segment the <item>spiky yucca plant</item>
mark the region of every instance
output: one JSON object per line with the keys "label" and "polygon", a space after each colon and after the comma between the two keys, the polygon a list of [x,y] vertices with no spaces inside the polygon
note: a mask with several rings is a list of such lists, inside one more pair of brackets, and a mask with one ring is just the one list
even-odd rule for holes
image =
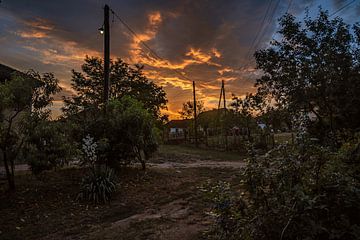
{"label": "spiky yucca plant", "polygon": [[78,200],[84,200],[89,201],[95,203],[105,203],[109,201],[116,189],[115,179],[112,169],[107,168],[99,171],[92,171],[87,175],[83,179],[81,185],[81,190],[78,196]]}

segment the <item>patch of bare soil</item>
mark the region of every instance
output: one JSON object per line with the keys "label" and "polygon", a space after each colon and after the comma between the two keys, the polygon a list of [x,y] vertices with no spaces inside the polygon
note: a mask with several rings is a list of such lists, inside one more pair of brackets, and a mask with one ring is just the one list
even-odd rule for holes
{"label": "patch of bare soil", "polygon": [[[81,178],[84,174],[84,169],[67,169],[59,171],[45,173],[40,180],[30,175],[22,175],[16,177],[18,189],[15,193],[6,193],[4,189],[0,189],[0,239],[131,239],[200,239],[204,230],[209,227],[211,221],[205,213],[209,206],[203,199],[198,187],[210,179],[215,180],[224,180],[237,182],[241,170],[232,167],[214,168],[199,165],[198,167],[181,168],[177,167],[164,168],[154,165],[144,172],[136,168],[128,168],[119,173],[119,182],[116,193],[110,204],[98,206],[75,201],[78,192]],[[196,157],[188,158],[193,162],[199,161]],[[170,156],[168,162],[172,162]]]}
{"label": "patch of bare soil", "polygon": [[205,228],[207,223],[206,216],[202,216],[202,214],[191,209],[191,199],[179,199],[155,208],[150,208],[142,213],[133,215],[129,217],[112,223],[106,227],[93,233],[90,239],[165,239],[197,239],[201,233]]}
{"label": "patch of bare soil", "polygon": [[150,168],[171,169],[171,168],[175,169],[194,168],[243,168],[244,166],[244,162],[229,162],[205,161],[201,161],[197,160],[192,162],[186,163],[175,163],[171,162],[157,163],[150,163],[148,164]]}

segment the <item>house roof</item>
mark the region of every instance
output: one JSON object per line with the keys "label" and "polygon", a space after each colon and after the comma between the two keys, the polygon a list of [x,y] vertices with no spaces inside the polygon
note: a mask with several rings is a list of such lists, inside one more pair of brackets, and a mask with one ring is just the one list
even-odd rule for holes
{"label": "house roof", "polygon": [[220,114],[224,113],[224,109],[214,109],[212,110],[204,111],[198,115],[198,121],[200,125],[205,126],[209,126],[210,123],[217,120],[222,115]]}
{"label": "house roof", "polygon": [[38,80],[34,78],[30,77],[25,73],[10,67],[0,63],[0,83],[5,83],[6,80],[10,80],[11,79],[13,74],[18,74],[23,77],[31,79],[36,82],[34,83],[38,82]]}
{"label": "house roof", "polygon": [[20,72],[12,68],[7,66],[0,63],[0,82],[5,82],[5,80],[9,80],[10,79],[12,74],[18,72]]}
{"label": "house roof", "polygon": [[192,120],[188,119],[183,119],[185,120],[172,120],[168,122],[168,123],[164,125],[169,128],[187,128],[189,127]]}
{"label": "house roof", "polygon": [[200,113],[198,117],[200,119],[215,118],[219,116],[219,114],[224,112],[224,109],[214,109],[206,111]]}

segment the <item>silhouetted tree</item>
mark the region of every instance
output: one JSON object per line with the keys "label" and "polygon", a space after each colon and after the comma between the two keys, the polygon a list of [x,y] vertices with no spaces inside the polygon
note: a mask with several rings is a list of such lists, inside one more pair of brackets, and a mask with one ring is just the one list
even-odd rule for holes
{"label": "silhouetted tree", "polygon": [[50,114],[50,110],[48,108],[52,103],[53,98],[52,95],[60,91],[60,87],[58,85],[58,80],[50,73],[46,73],[42,75],[31,70],[28,74],[14,74],[11,79],[0,85],[0,103],[1,109],[0,113],[1,117],[0,136],[0,146],[10,190],[15,190],[15,182],[14,175],[15,161],[20,153],[25,143],[27,130],[26,127],[29,123],[40,116],[44,119],[48,118]]}
{"label": "silhouetted tree", "polygon": [[[145,77],[142,71],[143,67],[136,65],[133,67],[119,59],[110,62],[110,81],[111,85],[110,94],[110,99],[121,99],[124,95],[129,96],[141,102],[146,109],[159,119],[160,117],[160,110],[166,107],[167,100],[166,95],[163,89]],[[85,110],[86,109],[99,109],[103,103],[103,63],[102,59],[95,57],[86,57],[85,62],[82,66],[82,72],[72,70],[72,87],[76,94],[75,96],[64,98],[65,106],[63,109],[66,115],[71,115]]]}
{"label": "silhouetted tree", "polygon": [[252,94],[248,94],[242,99],[234,95],[232,97],[232,101],[230,104],[230,110],[231,108],[233,115],[234,113],[235,120],[240,126],[244,126],[246,129],[246,131],[248,139],[251,139],[251,129],[254,128],[255,124],[255,120],[253,116],[253,111],[255,108],[257,104],[256,100],[257,100]]}
{"label": "silhouetted tree", "polygon": [[[179,113],[182,119],[190,119],[194,117],[194,105],[193,101],[188,101],[184,103],[183,102],[182,110],[179,111]],[[196,101],[197,112],[197,116],[198,115],[204,111],[204,102],[202,101]]]}
{"label": "silhouetted tree", "polygon": [[358,129],[360,125],[360,77],[360,25],[355,24],[352,29],[339,18],[331,19],[326,11],[321,10],[315,19],[306,16],[303,22],[296,21],[295,17],[288,14],[282,17],[280,21],[280,28],[281,39],[272,41],[270,47],[255,53],[257,68],[263,71],[263,76],[257,80],[258,95],[266,99],[271,99],[273,105],[288,109],[293,115],[300,112],[311,113],[315,115],[317,119],[313,125],[316,134],[321,138],[328,138],[333,139],[334,135],[344,129]]}

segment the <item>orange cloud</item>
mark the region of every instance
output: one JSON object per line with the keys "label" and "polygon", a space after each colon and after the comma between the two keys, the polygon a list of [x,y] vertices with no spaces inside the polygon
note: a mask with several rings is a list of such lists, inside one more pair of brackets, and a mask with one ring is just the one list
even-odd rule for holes
{"label": "orange cloud", "polygon": [[15,34],[23,38],[33,38],[37,39],[50,37],[49,36],[49,32],[54,29],[54,27],[51,23],[46,20],[39,18],[36,19],[31,21],[27,21],[23,23],[25,24],[27,30],[24,30],[15,32]]}
{"label": "orange cloud", "polygon": [[19,31],[18,31],[14,33],[23,38],[34,38],[36,39],[41,38],[45,38],[49,37],[49,32],[54,29],[54,25],[52,24],[48,21],[44,19],[40,18],[36,18],[35,20],[29,21],[24,21],[24,25],[25,25],[27,30]]}
{"label": "orange cloud", "polygon": [[157,26],[162,22],[162,17],[160,13],[160,12],[157,11],[157,12],[150,13],[148,17],[150,25]]}
{"label": "orange cloud", "polygon": [[188,66],[194,64],[200,64],[201,62],[191,59],[186,59],[181,62],[177,63],[173,63],[168,60],[164,59],[160,59],[152,57],[152,56],[148,54],[142,58],[139,59],[139,61],[143,64],[149,65],[149,66],[157,68],[161,68],[177,70],[186,68]]}
{"label": "orange cloud", "polygon": [[148,15],[148,23],[144,32],[136,34],[138,36],[132,36],[132,40],[130,44],[130,62],[139,63],[153,67],[158,68],[170,69],[177,70],[184,69],[188,66],[194,64],[199,64],[206,63],[215,66],[220,67],[221,65],[210,61],[213,56],[217,57],[217,58],[221,56],[221,54],[217,49],[213,48],[210,53],[205,53],[199,49],[190,48],[190,50],[184,55],[191,57],[191,59],[184,59],[179,62],[171,62],[168,60],[160,58],[152,53],[145,50],[141,50],[143,49],[142,42],[146,42],[151,40],[155,38],[159,29],[159,27],[163,21],[162,15],[159,11],[155,11]]}
{"label": "orange cloud", "polygon": [[[161,111],[163,115],[164,114],[169,115],[171,119],[180,119],[180,114],[177,112],[181,110],[182,109],[173,110],[165,109]],[[168,105],[170,105],[169,103]]]}
{"label": "orange cloud", "polygon": [[54,25],[47,20],[42,18],[36,18],[35,20],[27,21],[24,23],[29,27],[34,28],[39,30],[48,31],[49,31],[54,29]]}
{"label": "orange cloud", "polygon": [[97,56],[101,56],[98,52],[83,47],[79,44],[73,41],[65,41],[57,38],[52,35],[52,31],[54,27],[51,23],[46,20],[40,18],[34,19],[36,20],[25,22],[25,24],[29,30],[15,32],[19,37],[27,39],[31,37],[32,41],[22,47],[24,48],[37,53],[40,55],[40,59],[43,63],[48,64],[68,65],[72,67],[74,63],[80,65],[86,55]]}
{"label": "orange cloud", "polygon": [[54,39],[52,39],[52,48],[44,48],[35,44],[24,46],[24,48],[38,53],[41,56],[40,60],[45,64],[69,65],[69,66],[73,67],[73,64],[80,65],[83,61],[86,55],[95,56],[100,56],[99,52],[84,48],[80,47],[77,43],[70,41],[65,42]]}
{"label": "orange cloud", "polygon": [[199,49],[190,48],[189,52],[185,54],[187,55],[185,56],[190,56],[197,60],[201,61],[202,62],[208,62],[211,58],[211,56],[205,53],[204,53]]}
{"label": "orange cloud", "polygon": [[218,72],[221,76],[222,75],[225,73],[230,72],[234,72],[234,70],[233,69],[229,67],[225,67],[225,68],[218,70]]}
{"label": "orange cloud", "polygon": [[214,48],[212,49],[210,53],[205,53],[199,49],[190,48],[189,52],[186,53],[186,56],[189,56],[198,61],[201,63],[206,63],[206,64],[215,66],[219,67],[222,65],[212,62],[211,60],[213,56],[218,57],[222,56],[221,55],[219,51]]}
{"label": "orange cloud", "polygon": [[145,76],[150,79],[157,82],[158,84],[162,86],[169,85],[169,84],[175,87],[179,87],[183,90],[191,90],[192,88],[192,82],[188,80],[177,77],[169,77],[161,76],[158,71],[144,71]]}
{"label": "orange cloud", "polygon": [[132,42],[130,45],[130,55],[134,62],[140,62],[141,58],[141,51],[142,45],[141,47],[141,42],[145,42],[155,38],[156,35],[158,30],[159,25],[162,23],[162,18],[160,12],[153,12],[148,15],[148,24],[147,28],[144,33],[137,34],[137,36],[133,36],[132,38]]}
{"label": "orange cloud", "polygon": [[235,77],[220,77],[216,79],[220,82],[221,81],[223,81],[225,82],[237,80],[239,78]]}
{"label": "orange cloud", "polygon": [[48,36],[48,34],[44,32],[32,30],[30,31],[20,31],[16,32],[17,35],[23,38],[47,38]]}
{"label": "orange cloud", "polygon": [[142,48],[143,47],[141,42],[146,42],[151,40],[155,38],[159,27],[163,20],[160,12],[156,11],[158,12],[153,12],[148,15],[148,24],[146,29],[143,33],[139,33],[135,36],[132,37],[132,41],[130,45],[130,56],[131,62],[135,63],[139,63],[153,67],[157,68],[176,69],[183,69],[192,64],[198,64],[202,62],[192,59],[186,59],[182,61],[177,63],[173,63],[167,60],[163,59],[159,59],[158,56],[153,56],[153,54],[145,52]]}
{"label": "orange cloud", "polygon": [[220,88],[220,86],[218,85],[214,85],[206,83],[202,83],[200,84],[201,88],[204,88],[208,90],[219,90]]}
{"label": "orange cloud", "polygon": [[215,57],[219,58],[223,55],[215,48],[212,48],[212,53],[213,53]]}

